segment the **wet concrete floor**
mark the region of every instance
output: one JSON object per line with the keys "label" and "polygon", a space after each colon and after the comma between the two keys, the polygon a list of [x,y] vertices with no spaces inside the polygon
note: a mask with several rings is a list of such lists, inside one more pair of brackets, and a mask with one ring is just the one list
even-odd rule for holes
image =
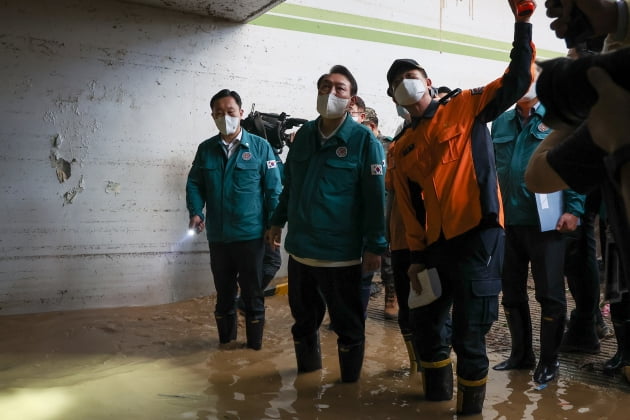
{"label": "wet concrete floor", "polygon": [[[267,297],[267,325],[263,348],[258,352],[244,348],[244,319],[240,319],[238,341],[226,346],[219,346],[212,313],[214,304],[211,297],[151,307],[88,310],[0,317],[0,420],[196,419],[455,419],[455,400],[437,403],[423,401],[421,375],[410,375],[405,347],[395,322],[382,319],[382,294],[372,298],[366,325],[367,339],[366,355],[361,379],[355,384],[340,384],[335,334],[323,327],[321,331],[324,370],[297,376],[290,328],[292,321],[286,295]],[[625,419],[630,418],[630,387],[620,378],[602,376],[601,364],[615,352],[614,337],[603,341],[602,353],[594,356],[562,355],[561,378],[543,389],[537,389],[528,371],[496,372],[491,369],[483,415],[467,418],[500,419]],[[488,337],[491,366],[509,355],[510,338],[502,314]]]}

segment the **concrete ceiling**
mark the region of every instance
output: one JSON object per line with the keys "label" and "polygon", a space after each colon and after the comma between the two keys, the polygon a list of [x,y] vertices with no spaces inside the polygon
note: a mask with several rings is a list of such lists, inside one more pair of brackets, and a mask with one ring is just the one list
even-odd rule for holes
{"label": "concrete ceiling", "polygon": [[243,23],[251,20],[257,17],[273,7],[283,2],[283,0],[243,0],[237,1],[215,0],[123,0],[129,2],[143,4],[156,7],[166,8],[183,12],[225,19],[230,21]]}

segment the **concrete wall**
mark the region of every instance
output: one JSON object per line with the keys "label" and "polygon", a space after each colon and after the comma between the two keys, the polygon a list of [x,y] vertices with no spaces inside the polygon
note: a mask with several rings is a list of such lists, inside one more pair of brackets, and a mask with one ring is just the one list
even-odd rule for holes
{"label": "concrete wall", "polygon": [[[0,0],[0,215],[0,315],[70,309],[158,304],[213,293],[206,238],[186,239],[185,179],[198,143],[216,133],[207,104],[213,93],[226,86],[242,94],[246,111],[255,102],[260,111],[289,113],[302,118],[315,118],[315,80],[333,64],[344,63],[356,74],[362,97],[379,112],[384,133],[391,134],[399,123],[391,100],[385,96],[385,73],[393,58],[414,57],[424,63],[435,83],[464,88],[480,85],[500,75],[506,65],[507,52],[503,61],[412,47],[369,40],[375,25],[357,37],[348,21],[337,35],[319,35],[305,31],[307,18],[295,28],[278,17],[287,13],[266,15],[244,26],[196,16],[114,1],[82,0]],[[504,0],[488,0],[483,8],[471,1],[310,1],[287,2],[301,13],[316,8],[367,16],[511,42],[512,18]],[[560,54],[563,46],[549,35],[541,42]],[[537,30],[550,33],[545,22]]]}

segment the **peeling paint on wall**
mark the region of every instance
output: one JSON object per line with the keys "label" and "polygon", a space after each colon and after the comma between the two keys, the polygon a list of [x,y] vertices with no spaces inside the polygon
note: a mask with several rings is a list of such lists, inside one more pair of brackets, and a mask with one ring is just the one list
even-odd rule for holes
{"label": "peeling paint on wall", "polygon": [[80,179],[78,185],[65,193],[64,192],[63,198],[64,196],[64,206],[67,204],[72,204],[77,195],[81,193],[84,189],[85,185],[83,176],[82,175]]}
{"label": "peeling paint on wall", "polygon": [[63,183],[70,178],[71,174],[71,163],[76,162],[74,159],[70,162],[64,158],[60,157],[60,152],[59,147],[63,144],[64,140],[63,136],[61,134],[57,134],[53,140],[53,146],[50,152],[49,158],[51,163],[51,167],[55,169],[56,175],[59,182]]}
{"label": "peeling paint on wall", "polygon": [[110,181],[108,180],[105,188],[105,192],[109,194],[113,192],[116,196],[117,195],[121,192],[121,186],[118,182]]}
{"label": "peeling paint on wall", "polygon": [[71,177],[71,163],[62,158],[58,158],[56,162],[56,172],[57,178],[61,184]]}

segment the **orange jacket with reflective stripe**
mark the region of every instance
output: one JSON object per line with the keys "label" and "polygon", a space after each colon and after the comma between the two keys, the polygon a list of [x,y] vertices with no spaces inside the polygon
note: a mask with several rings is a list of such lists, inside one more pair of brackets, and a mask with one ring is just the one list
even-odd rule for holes
{"label": "orange jacket with reflective stripe", "polygon": [[[511,61],[507,71],[502,77],[481,88],[466,90],[442,106],[433,100],[420,119],[416,119],[412,124],[398,139],[389,165],[398,206],[405,225],[407,242],[411,251],[421,251],[439,239],[441,235],[447,240],[480,226],[502,226],[503,218],[492,143],[487,124],[507,109],[527,91],[532,81],[531,67],[535,56],[535,49],[531,39],[531,25],[526,23],[515,23],[515,39],[511,53]],[[420,210],[414,202],[411,184],[419,184],[422,191],[424,208]],[[426,211],[426,230],[418,220],[419,213]]]}

